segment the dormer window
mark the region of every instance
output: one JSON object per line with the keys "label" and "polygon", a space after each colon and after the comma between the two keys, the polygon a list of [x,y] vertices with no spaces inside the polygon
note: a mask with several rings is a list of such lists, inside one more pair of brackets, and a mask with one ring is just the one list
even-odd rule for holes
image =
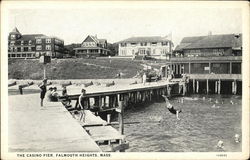
{"label": "dormer window", "polygon": [[15,35],[11,35],[11,39],[15,39],[17,37]]}

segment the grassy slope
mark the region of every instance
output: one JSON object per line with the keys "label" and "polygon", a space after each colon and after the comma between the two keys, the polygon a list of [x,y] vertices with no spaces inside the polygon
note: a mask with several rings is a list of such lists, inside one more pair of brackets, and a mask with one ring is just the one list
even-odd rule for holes
{"label": "grassy slope", "polygon": [[[136,75],[138,70],[143,69],[139,62],[128,60],[124,60],[112,59],[111,64],[109,59],[58,59],[51,62],[51,63],[46,65],[47,77],[50,79],[83,79],[114,78],[117,73],[121,72],[125,74],[122,78],[130,78]],[[9,79],[42,79],[43,75],[43,65],[39,63],[39,60],[25,60],[21,59],[17,60],[11,59],[10,58],[8,66],[8,73]]]}

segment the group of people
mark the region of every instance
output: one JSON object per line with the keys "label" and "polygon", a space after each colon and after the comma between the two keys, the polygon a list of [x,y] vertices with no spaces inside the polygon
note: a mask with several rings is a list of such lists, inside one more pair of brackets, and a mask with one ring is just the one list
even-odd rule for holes
{"label": "group of people", "polygon": [[[48,93],[47,90],[47,79],[45,78],[39,86],[40,90],[40,97],[41,101],[40,102],[40,106],[43,107],[43,101],[45,97],[45,94],[48,101],[50,101],[54,102],[58,101],[58,97],[60,96],[58,92],[57,91],[57,87],[51,87],[48,89]],[[62,96],[66,96],[67,95],[67,91],[65,86],[63,86],[62,89]],[[70,103],[70,100],[67,101]]]}

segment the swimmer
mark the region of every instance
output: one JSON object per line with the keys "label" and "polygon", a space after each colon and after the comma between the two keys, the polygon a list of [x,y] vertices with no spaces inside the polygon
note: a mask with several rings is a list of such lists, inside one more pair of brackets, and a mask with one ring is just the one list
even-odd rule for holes
{"label": "swimmer", "polygon": [[217,105],[219,103],[217,99],[216,98],[215,102]]}
{"label": "swimmer", "polygon": [[205,97],[204,97],[201,99],[205,100]]}
{"label": "swimmer", "polygon": [[224,142],[221,140],[219,140],[216,147],[220,149],[224,149]]}
{"label": "swimmer", "polygon": [[209,98],[209,102],[213,101],[212,100],[212,98]]}
{"label": "swimmer", "polygon": [[184,98],[181,98],[181,103],[184,103]]}
{"label": "swimmer", "polygon": [[234,139],[236,143],[239,143],[240,142],[240,138],[239,134],[235,134]]}
{"label": "swimmer", "polygon": [[179,120],[180,120],[179,116],[178,116],[180,112],[181,114],[182,110],[178,110],[174,109],[174,108],[170,103],[168,99],[165,95],[162,95],[162,98],[163,96],[166,102],[166,105],[168,109],[172,114],[176,114],[176,118]]}
{"label": "swimmer", "polygon": [[220,108],[220,106],[216,106],[215,104],[210,108]]}
{"label": "swimmer", "polygon": [[233,106],[234,102],[231,100],[230,101],[230,102]]}

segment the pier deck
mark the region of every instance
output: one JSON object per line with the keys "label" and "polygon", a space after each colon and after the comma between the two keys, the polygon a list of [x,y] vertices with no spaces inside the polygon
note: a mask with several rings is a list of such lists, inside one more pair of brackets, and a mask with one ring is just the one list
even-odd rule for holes
{"label": "pier deck", "polygon": [[40,151],[47,152],[45,151],[54,152],[83,152],[81,151],[90,152],[97,152],[102,150],[99,147],[95,142],[74,118],[72,118],[71,114],[65,109],[61,103],[57,102],[52,102],[54,103],[44,101],[45,108],[41,109],[40,104],[39,94],[30,94],[28,95],[23,95],[9,96],[8,103],[9,101],[8,124],[8,143],[10,152],[25,152]]}

